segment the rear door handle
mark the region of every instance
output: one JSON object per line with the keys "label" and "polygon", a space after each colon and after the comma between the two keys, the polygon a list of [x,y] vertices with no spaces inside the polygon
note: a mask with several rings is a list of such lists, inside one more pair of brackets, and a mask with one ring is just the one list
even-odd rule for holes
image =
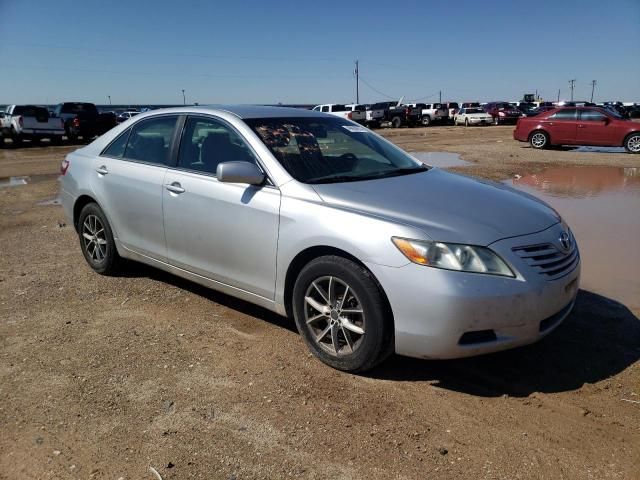
{"label": "rear door handle", "polygon": [[555,123],[552,122],[548,123],[549,126],[553,126],[554,124]]}
{"label": "rear door handle", "polygon": [[164,185],[167,190],[171,192],[176,194],[180,194],[185,192],[185,189],[180,186],[182,185],[178,182],[172,182],[174,183]]}
{"label": "rear door handle", "polygon": [[578,128],[585,128],[586,126],[587,125],[580,124],[579,123]]}
{"label": "rear door handle", "polygon": [[109,173],[107,167],[103,165],[96,169],[96,172],[101,175],[105,175]]}

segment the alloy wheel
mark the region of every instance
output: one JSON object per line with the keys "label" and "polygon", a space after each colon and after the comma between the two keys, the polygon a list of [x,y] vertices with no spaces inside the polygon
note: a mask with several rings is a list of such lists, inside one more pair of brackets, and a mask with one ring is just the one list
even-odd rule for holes
{"label": "alloy wheel", "polygon": [[545,134],[538,132],[540,133],[535,133],[531,138],[531,144],[536,148],[541,148],[545,145],[547,140]]}
{"label": "alloy wheel", "polygon": [[106,233],[101,221],[96,215],[88,215],[85,219],[82,228],[82,233],[85,250],[93,262],[97,263],[101,262],[105,259],[107,252],[107,244]]}
{"label": "alloy wheel", "polygon": [[627,142],[627,146],[628,150],[634,153],[640,153],[640,135],[635,135],[631,137],[630,137]]}
{"label": "alloy wheel", "polygon": [[321,348],[332,356],[338,356],[351,354],[357,350],[363,341],[365,333],[365,317],[362,305],[354,291],[347,283],[335,276],[324,276],[316,279],[309,285],[305,294],[304,301],[305,324],[312,334],[313,341]]}

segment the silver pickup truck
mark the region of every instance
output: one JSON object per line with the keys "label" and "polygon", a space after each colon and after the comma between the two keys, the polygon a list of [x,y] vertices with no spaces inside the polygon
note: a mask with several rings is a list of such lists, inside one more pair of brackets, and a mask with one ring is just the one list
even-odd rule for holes
{"label": "silver pickup truck", "polygon": [[24,139],[37,140],[44,138],[50,139],[52,143],[57,144],[62,143],[62,138],[65,133],[64,128],[64,124],[61,118],[51,116],[46,108],[32,105],[9,105],[4,112],[0,113],[0,123],[1,137],[6,138],[11,138],[14,144],[20,144]]}

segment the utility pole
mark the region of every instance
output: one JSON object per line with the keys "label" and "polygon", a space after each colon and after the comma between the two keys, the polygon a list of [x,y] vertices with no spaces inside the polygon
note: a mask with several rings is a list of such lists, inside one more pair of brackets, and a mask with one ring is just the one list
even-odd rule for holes
{"label": "utility pole", "polygon": [[558,88],[557,100],[558,104],[560,100],[560,94],[561,90],[559,89]]}
{"label": "utility pole", "polygon": [[187,105],[186,104],[185,89],[180,90],[182,91],[183,101],[183,105]]}
{"label": "utility pole", "polygon": [[439,103],[442,103],[442,92],[440,89],[439,94]]}
{"label": "utility pole", "polygon": [[596,80],[593,80],[591,81],[592,89],[590,102],[593,102],[594,95],[594,91],[596,83],[597,83]]}
{"label": "utility pole", "polygon": [[359,104],[359,61],[355,59],[355,68],[354,73],[356,80],[356,103]]}
{"label": "utility pole", "polygon": [[111,100],[111,96],[109,95],[108,96],[109,104],[111,107],[112,103]]}
{"label": "utility pole", "polygon": [[568,81],[570,82],[569,83],[571,91],[571,100],[573,103],[574,97],[574,90],[576,79],[572,79]]}

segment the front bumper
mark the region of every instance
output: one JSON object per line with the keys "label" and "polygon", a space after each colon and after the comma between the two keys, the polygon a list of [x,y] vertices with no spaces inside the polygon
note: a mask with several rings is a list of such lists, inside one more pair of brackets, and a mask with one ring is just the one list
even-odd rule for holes
{"label": "front bumper", "polygon": [[493,119],[491,118],[469,118],[469,123],[475,125],[480,124],[484,124],[489,125],[493,123]]}
{"label": "front bumper", "polygon": [[561,278],[549,280],[537,273],[510,250],[513,246],[538,244],[542,238],[548,242],[551,228],[545,232],[496,242],[490,246],[516,271],[517,278],[512,278],[451,271],[410,264],[397,268],[371,264],[367,265],[380,282],[390,302],[395,321],[395,350],[397,354],[420,358],[441,359],[459,358],[503,350],[536,342],[555,329],[571,311],[579,287],[580,261]]}

